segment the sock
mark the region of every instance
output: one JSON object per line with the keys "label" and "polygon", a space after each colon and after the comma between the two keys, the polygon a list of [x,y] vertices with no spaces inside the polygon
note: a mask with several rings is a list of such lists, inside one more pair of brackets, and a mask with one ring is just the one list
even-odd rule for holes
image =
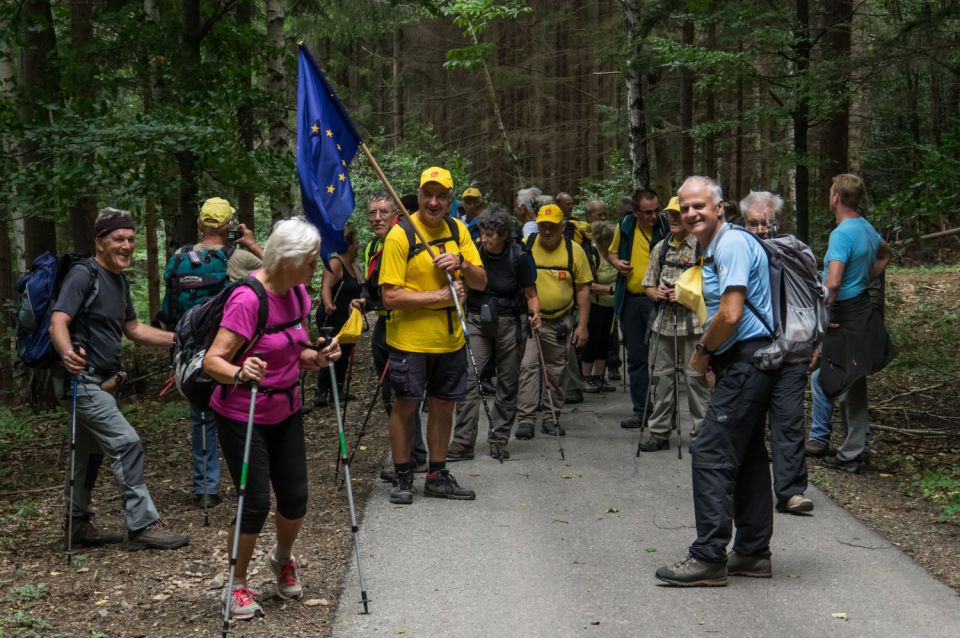
{"label": "sock", "polygon": [[413,463],[408,461],[404,463],[394,463],[395,472],[398,476],[402,473],[412,473],[414,467]]}
{"label": "sock", "polygon": [[446,469],[446,462],[438,462],[430,461],[428,467],[428,474],[433,475],[438,471]]}
{"label": "sock", "polygon": [[291,560],[291,547],[282,546],[278,543],[274,545],[273,554],[273,559],[280,565],[284,565]]}
{"label": "sock", "polygon": [[236,590],[242,588],[246,586],[246,577],[242,578],[238,576],[235,576],[233,582],[233,589]]}

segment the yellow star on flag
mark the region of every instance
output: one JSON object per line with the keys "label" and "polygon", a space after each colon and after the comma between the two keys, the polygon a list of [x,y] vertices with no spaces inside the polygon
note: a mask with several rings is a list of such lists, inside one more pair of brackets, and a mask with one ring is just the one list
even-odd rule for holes
{"label": "yellow star on flag", "polygon": [[328,193],[334,193],[335,189],[333,185],[331,184],[332,185],[328,185],[327,190]]}
{"label": "yellow star on flag", "polygon": [[326,136],[331,137],[333,137],[333,131],[329,129],[328,128],[325,132]]}
{"label": "yellow star on flag", "polygon": [[342,148],[340,144],[335,145],[337,146],[337,150],[340,151],[342,150]]}
{"label": "yellow star on flag", "polygon": [[319,126],[316,124],[315,124],[311,126],[311,132],[312,134],[316,134],[319,133]]}
{"label": "yellow star on flag", "polygon": [[340,182],[342,182],[346,179],[344,174],[343,173],[339,173],[338,178]]}
{"label": "yellow star on flag", "polygon": [[342,165],[345,166],[347,165],[345,161],[346,160],[341,160]]}

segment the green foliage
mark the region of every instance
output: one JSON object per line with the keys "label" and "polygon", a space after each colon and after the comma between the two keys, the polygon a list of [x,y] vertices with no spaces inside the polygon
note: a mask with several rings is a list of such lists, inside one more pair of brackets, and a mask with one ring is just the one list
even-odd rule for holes
{"label": "green foliage", "polygon": [[609,217],[611,217],[620,199],[631,194],[633,189],[631,179],[630,160],[617,151],[613,151],[605,160],[605,176],[598,178],[589,177],[582,179],[578,185],[579,200],[600,199],[605,202]]}
{"label": "green foliage", "polygon": [[10,590],[5,598],[9,602],[30,602],[42,600],[49,595],[47,584],[40,582],[35,584],[29,583],[14,588]]}
{"label": "green foliage", "polygon": [[52,634],[47,631],[50,627],[50,623],[42,618],[33,616],[21,610],[18,610],[8,616],[0,617],[0,636],[8,636],[11,638],[39,638],[42,636],[61,636],[64,634]]}
{"label": "green foliage", "polygon": [[954,467],[930,469],[913,482],[923,497],[938,505],[940,509],[940,520],[945,521],[960,521],[960,467]]}
{"label": "green foliage", "polygon": [[894,284],[887,287],[887,301],[886,324],[892,339],[897,346],[898,356],[891,365],[892,370],[909,370],[921,376],[929,376],[934,370],[945,370],[960,375],[960,331],[956,328],[960,320],[960,309],[946,308],[938,298],[929,298],[907,305]]}

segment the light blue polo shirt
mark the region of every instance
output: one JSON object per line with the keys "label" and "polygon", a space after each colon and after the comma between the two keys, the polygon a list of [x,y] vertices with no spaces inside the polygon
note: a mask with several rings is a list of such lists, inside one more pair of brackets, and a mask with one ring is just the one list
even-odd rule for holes
{"label": "light blue polo shirt", "polygon": [[837,301],[851,299],[860,295],[869,285],[869,274],[876,257],[878,248],[882,241],[882,237],[864,217],[843,220],[830,234],[826,253],[823,262],[823,279],[826,280],[830,261],[839,261],[845,264],[842,280],[837,295]]}
{"label": "light blue polo shirt", "polygon": [[[764,316],[769,326],[773,326],[769,268],[767,256],[758,239],[743,230],[736,229],[725,223],[704,253],[705,258],[712,258],[712,262],[705,264],[702,270],[702,288],[708,317],[706,326],[709,326],[719,309],[721,295],[730,287],[742,287],[746,289],[746,297]],[[737,342],[760,337],[769,337],[770,333],[756,315],[745,306],[735,333],[716,350],[718,354],[727,350]]]}

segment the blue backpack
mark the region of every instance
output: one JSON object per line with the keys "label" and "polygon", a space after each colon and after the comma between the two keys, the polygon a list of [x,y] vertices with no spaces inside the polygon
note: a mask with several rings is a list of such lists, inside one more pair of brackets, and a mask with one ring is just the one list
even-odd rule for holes
{"label": "blue backpack", "polygon": [[98,295],[99,285],[96,269],[90,262],[90,258],[74,254],[67,254],[57,257],[48,251],[37,257],[29,270],[18,278],[16,285],[19,300],[16,323],[16,348],[19,359],[28,367],[44,367],[57,359],[56,353],[49,335],[49,324],[55,302],[66,274],[74,267],[81,267],[91,274],[89,288],[77,319],[81,319]]}
{"label": "blue backpack", "polygon": [[160,316],[161,321],[171,329],[186,311],[220,292],[228,286],[227,264],[235,249],[236,245],[229,245],[220,250],[196,251],[193,244],[187,244],[178,249],[170,258],[164,273],[166,288]]}

